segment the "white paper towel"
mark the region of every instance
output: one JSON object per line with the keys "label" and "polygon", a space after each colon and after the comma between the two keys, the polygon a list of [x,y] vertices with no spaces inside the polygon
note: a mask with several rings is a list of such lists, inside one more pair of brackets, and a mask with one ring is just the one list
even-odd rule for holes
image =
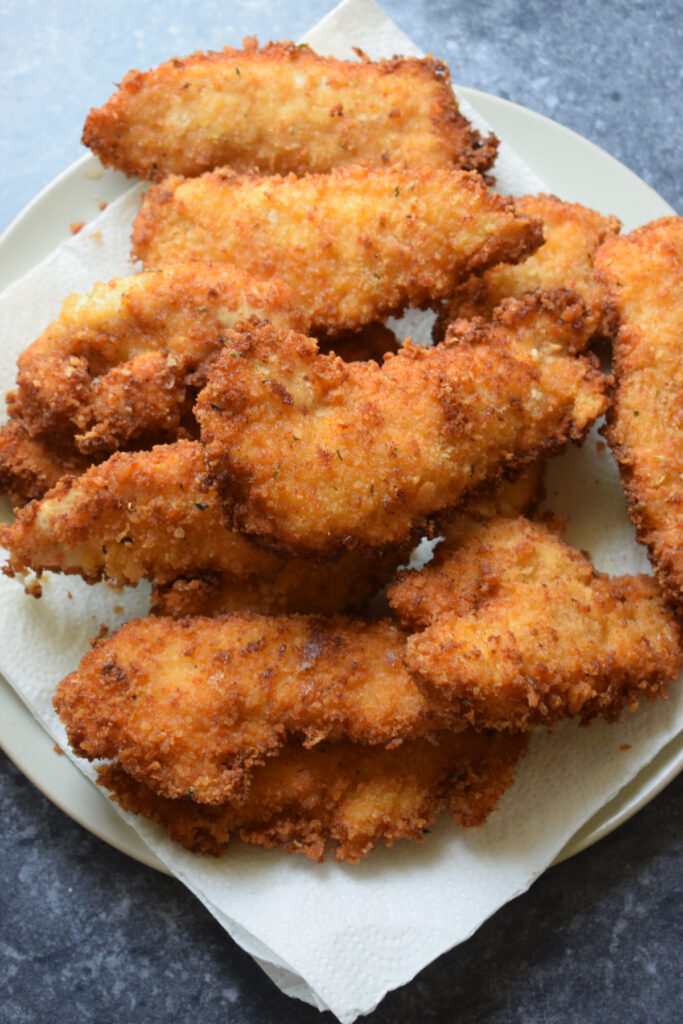
{"label": "white paper towel", "polygon": [[[400,843],[389,850],[378,850],[358,866],[312,863],[305,859],[235,844],[219,859],[186,853],[149,822],[123,814],[162,862],[191,889],[240,945],[250,953],[283,991],[333,1012],[344,1023],[372,1010],[387,991],[405,983],[435,957],[467,938],[498,908],[525,889],[549,865],[568,839],[683,727],[683,697],[675,686],[668,702],[645,708],[614,726],[596,725],[586,730],[567,722],[551,735],[535,734],[530,755],[521,765],[517,781],[483,830],[463,831],[444,818],[423,845]],[[74,668],[102,622],[113,628],[148,609],[148,588],[118,592],[102,584],[92,588],[76,578],[46,577],[41,601],[25,596],[16,580],[0,579],[0,616],[4,624],[0,669],[57,742],[66,747],[64,731],[50,704],[57,681]],[[68,292],[89,290],[94,282],[134,270],[128,260],[130,225],[138,207],[141,187],[136,186],[26,277],[12,285],[0,299],[0,378],[8,389],[14,380],[16,355],[52,320]],[[590,550],[599,569],[618,573],[648,570],[643,551],[634,542],[614,464],[593,436],[581,451],[573,450],[552,468],[547,491],[553,509],[571,514],[570,540]],[[305,38],[320,52],[346,57],[357,44],[373,57],[419,53],[371,0],[349,0],[334,11]],[[544,186],[504,143],[495,168],[500,189],[509,192],[539,191]],[[487,124],[464,102],[462,109],[483,132]],[[92,767],[77,761],[86,774],[94,778]]]}

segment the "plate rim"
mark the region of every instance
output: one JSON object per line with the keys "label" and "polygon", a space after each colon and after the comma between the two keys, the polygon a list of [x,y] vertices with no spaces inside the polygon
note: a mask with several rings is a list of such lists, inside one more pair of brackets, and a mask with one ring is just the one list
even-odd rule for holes
{"label": "plate rim", "polygon": [[[102,803],[101,821],[95,821],[68,801],[53,782],[59,775],[43,769],[42,762],[54,740],[7,681],[0,675],[0,746],[22,774],[49,800],[78,824],[109,845],[137,861],[168,875],[169,871],[92,782],[69,758],[67,762],[75,786],[85,793],[90,786]],[[683,769],[683,732],[680,732],[575,833],[554,859],[556,864],[583,851],[612,832],[658,795]],[[0,235],[0,256],[31,231],[31,223],[44,204],[58,202],[60,193],[80,184],[83,194],[78,200],[86,207],[89,202],[97,203],[99,194],[106,193],[112,200],[134,186],[137,180],[103,167],[92,154],[85,153],[44,186],[14,218]],[[659,206],[662,211],[655,216],[675,215],[673,208],[647,183],[605,150],[571,129],[529,108],[493,94],[454,84],[454,93],[470,102],[479,111],[483,106],[495,132],[496,121],[510,114],[523,122],[539,122],[543,130],[567,145],[584,148],[595,159],[609,164],[616,174],[643,193],[646,201]],[[39,246],[33,266],[70,235],[66,214],[61,238],[55,233],[51,243]],[[30,744],[16,742],[10,732],[18,714],[21,727],[30,737]],[[8,286],[25,272],[14,273],[0,273],[0,288]],[[515,150],[520,141],[501,133],[507,143]],[[34,749],[39,751],[40,771],[36,766]],[[86,175],[89,166],[95,174]]]}

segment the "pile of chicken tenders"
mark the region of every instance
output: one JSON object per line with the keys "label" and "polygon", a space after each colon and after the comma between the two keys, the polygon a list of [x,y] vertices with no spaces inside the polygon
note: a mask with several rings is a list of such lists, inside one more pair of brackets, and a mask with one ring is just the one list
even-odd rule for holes
{"label": "pile of chicken tenders", "polygon": [[[194,55],[126,76],[114,96],[87,117],[83,139],[104,164],[151,182],[132,230],[132,255],[145,269],[67,298],[57,319],[21,354],[0,437],[0,486],[18,507],[14,524],[0,526],[8,576],[66,572],[123,586],[152,581],[151,613],[99,640],[57,688],[54,703],[76,755],[99,762],[99,781],[124,808],[156,821],[189,850],[219,854],[231,838],[355,863],[380,842],[417,838],[445,810],[463,827],[481,826],[512,782],[533,730],[567,719],[613,721],[642,702],[664,698],[683,661],[679,615],[683,597],[683,218],[669,217],[622,236],[616,219],[548,195],[507,198],[495,192],[496,137],[483,137],[460,113],[446,66],[434,58],[342,61],[320,57],[307,46],[246,40],[242,49]],[[562,540],[560,520],[539,513],[545,459],[579,442],[602,415],[639,539],[647,548],[655,574],[609,578]],[[432,345],[401,342],[386,323],[412,307],[435,312]],[[422,539],[437,540],[431,561],[406,568]],[[613,347],[613,373],[604,373],[592,348]]]}

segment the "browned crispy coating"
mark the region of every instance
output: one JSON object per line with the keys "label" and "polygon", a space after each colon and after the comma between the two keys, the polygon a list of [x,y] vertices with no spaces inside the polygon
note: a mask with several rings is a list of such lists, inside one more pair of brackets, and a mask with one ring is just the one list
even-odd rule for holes
{"label": "browned crispy coating", "polygon": [[421,306],[446,297],[463,278],[502,261],[518,263],[542,243],[541,222],[516,214],[513,202],[488,190],[479,176],[469,172],[418,167],[374,167],[359,165],[304,177],[238,175],[226,168],[191,180],[173,175],[147,192],[133,230],[133,254],[151,268],[190,259],[233,263],[261,278],[279,277],[293,289],[314,331],[341,332],[400,313],[408,305]]}
{"label": "browned crispy coating", "polygon": [[242,578],[255,573],[273,572],[280,564],[277,557],[226,526],[217,492],[206,480],[207,472],[203,448],[198,442],[182,441],[143,452],[118,453],[77,477],[64,477],[44,498],[23,508],[12,526],[0,525],[0,541],[10,552],[9,567],[11,572],[50,570],[81,575],[91,583],[105,577],[119,584],[134,584],[144,577],[167,583],[184,574],[223,570]]}
{"label": "browned crispy coating", "polygon": [[615,345],[615,387],[607,419],[606,436],[619,464],[621,479],[630,504],[629,512],[641,543],[645,544],[661,584],[679,605],[683,602],[683,441],[681,435],[683,408],[683,217],[671,217],[652,222],[624,236],[608,240],[596,256],[596,272],[608,291],[618,329]]}
{"label": "browned crispy coating", "polygon": [[167,797],[190,795],[199,802],[215,804],[247,794],[251,769],[279,751],[289,735],[301,737],[307,747],[327,738],[386,745],[435,731],[439,724],[403,664],[405,642],[402,632],[388,620],[370,623],[360,620],[311,616],[271,617],[236,612],[220,618],[191,618],[178,621],[153,617],[130,622],[83,657],[78,669],[60,682],[54,701],[76,755],[90,758],[116,758],[125,770]]}
{"label": "browned crispy coating", "polygon": [[604,408],[604,379],[587,360],[567,355],[573,344],[573,330],[561,320],[562,302],[551,305],[535,297],[528,303],[513,303],[494,324],[459,322],[448,343],[429,349],[408,345],[380,367],[373,363],[349,363],[319,354],[314,342],[296,334],[280,335],[267,325],[230,335],[195,408],[213,472],[234,508],[232,514],[240,528],[293,552],[332,552],[356,546],[380,547],[404,541],[427,517],[455,505],[482,483],[582,435]]}
{"label": "browned crispy coating", "polygon": [[228,164],[238,171],[304,175],[364,161],[379,164],[403,162],[486,171],[494,161],[498,142],[493,134],[484,139],[459,112],[446,65],[430,56],[421,60],[397,57],[377,62],[336,60],[319,56],[308,47],[289,42],[271,43],[259,49],[255,38],[246,38],[243,51],[226,47],[220,52],[195,53],[183,59],[175,58],[148,72],[130,71],[124,78],[119,89],[102,108],[90,110],[82,138],[104,163],[132,175],[156,181],[172,173],[190,177]]}
{"label": "browned crispy coating", "polygon": [[326,355],[332,352],[338,355],[346,362],[363,362],[371,359],[381,365],[386,354],[390,353],[395,354],[400,350],[402,343],[396,335],[387,325],[378,322],[369,324],[358,331],[344,332],[334,337],[330,337],[320,334],[317,338],[319,350]]}
{"label": "browned crispy coating", "polygon": [[314,558],[278,556],[269,551],[273,561],[273,568],[241,578],[236,573],[207,571],[189,578],[176,579],[171,583],[157,585],[153,588],[151,613],[179,618],[196,615],[213,616],[235,611],[254,611],[269,615],[299,613],[329,615],[358,609],[387,583],[399,565],[408,561],[411,547],[409,543],[402,547],[377,552],[360,549],[343,551],[336,560],[320,561]]}
{"label": "browned crispy coating", "polygon": [[515,472],[508,478],[491,487],[486,486],[465,499],[456,509],[448,512],[439,518],[438,527],[435,532],[442,536],[445,543],[449,545],[458,543],[468,532],[481,523],[498,517],[515,518],[519,516],[531,516],[543,498],[543,485],[545,466],[545,460],[540,458]]}
{"label": "browned crispy coating", "polygon": [[72,295],[65,301],[58,317],[18,359],[17,389],[8,395],[8,410],[32,436],[64,439],[86,454],[103,456],[131,442],[154,436],[155,440],[175,440],[195,395],[190,387],[194,375],[219,351],[226,329],[254,316],[294,329],[307,328],[306,318],[300,313],[290,289],[279,280],[261,281],[230,265],[213,266],[196,262],[97,284],[86,296]]}
{"label": "browned crispy coating", "polygon": [[40,498],[65,475],[76,475],[84,471],[92,460],[67,446],[51,446],[46,442],[30,436],[19,422],[11,419],[0,428],[0,492],[8,494],[14,505],[22,505],[31,500]]}
{"label": "browned crispy coating", "polygon": [[336,562],[285,558],[256,545],[251,539],[228,528],[215,487],[209,482],[203,447],[197,442],[184,441],[136,453],[119,453],[77,478],[64,478],[42,500],[25,507],[11,526],[0,524],[0,542],[9,550],[8,574],[48,570],[77,574],[92,582],[104,577],[118,584],[135,584],[143,577],[157,582],[154,612],[179,617],[187,615],[213,615],[229,611],[252,610],[268,614],[296,612],[331,614],[359,606],[390,578],[397,566],[409,556],[409,546],[377,554],[360,551],[344,552]]}
{"label": "browned crispy coating", "polygon": [[407,628],[424,630],[409,637],[406,661],[434,708],[455,722],[467,721],[479,728],[526,730],[575,715],[585,722],[599,717],[613,722],[624,708],[635,709],[639,700],[665,697],[668,683],[678,675],[682,661],[679,627],[651,576],[610,577],[597,573],[586,556],[565,544],[546,527],[521,518],[510,520],[500,518],[473,531],[458,547],[442,547],[425,570],[401,574],[389,590],[389,602]]}
{"label": "browned crispy coating", "polygon": [[408,740],[396,748],[364,747],[346,741],[324,742],[310,750],[290,741],[277,756],[254,770],[248,797],[240,804],[201,805],[188,797],[165,798],[128,774],[116,763],[99,768],[99,781],[125,809],[155,821],[170,833],[170,837],[192,851],[220,854],[233,836],[267,848],[279,846],[321,861],[331,844],[337,861],[356,862],[382,840],[388,845],[401,838],[419,841],[439,811],[446,810],[464,827],[479,827],[495,809],[504,790],[511,785],[519,758],[527,751],[527,736],[481,735],[470,729],[457,733],[441,731],[428,739]]}
{"label": "browned crispy coating", "polygon": [[620,223],[616,217],[606,216],[578,204],[564,202],[552,195],[540,194],[514,198],[515,208],[520,214],[541,219],[543,224],[544,243],[524,261],[514,266],[502,265],[490,268],[482,275],[470,278],[455,290],[435,327],[435,337],[440,340],[448,322],[457,318],[492,317],[494,309],[508,297],[521,297],[528,292],[537,290],[550,291],[559,288],[573,290],[582,300],[586,311],[582,326],[586,339],[598,335],[608,335],[605,292],[595,278],[593,263],[596,250],[606,239],[619,231]]}

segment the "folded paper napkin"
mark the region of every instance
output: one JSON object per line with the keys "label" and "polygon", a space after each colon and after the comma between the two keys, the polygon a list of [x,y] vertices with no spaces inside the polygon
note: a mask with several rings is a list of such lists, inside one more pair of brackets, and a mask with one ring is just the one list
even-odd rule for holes
{"label": "folded paper napkin", "polygon": [[[595,725],[587,730],[567,722],[550,735],[539,732],[513,786],[483,829],[466,831],[443,818],[423,844],[403,843],[376,851],[358,866],[314,863],[302,858],[234,843],[220,859],[187,853],[147,821],[123,815],[168,869],[187,885],[240,945],[249,951],[282,990],[332,1012],[345,1024],[372,1010],[387,991],[406,983],[425,965],[469,936],[504,903],[524,891],[551,862],[577,829],[611,798],[683,728],[683,697],[675,685],[667,702],[645,707],[614,726]],[[59,745],[66,749],[65,734],[50,701],[58,680],[75,668],[102,622],[114,629],[129,617],[146,614],[149,592],[145,586],[121,594],[102,584],[91,588],[75,577],[46,577],[41,600],[25,596],[18,580],[0,579],[0,617],[4,623],[0,670]],[[128,259],[130,226],[139,204],[141,186],[136,186],[0,297],[0,374],[7,390],[14,381],[16,356],[56,314],[63,298],[72,291],[88,291],[94,282],[133,271]],[[643,551],[634,542],[612,457],[591,436],[581,451],[572,450],[553,468],[547,488],[550,506],[571,517],[571,541],[590,551],[599,569],[616,573],[648,570]],[[321,52],[347,57],[356,44],[375,57],[420,53],[370,0],[351,0],[332,12],[306,39]],[[543,190],[542,182],[503,144],[495,170],[500,189],[511,193]],[[463,102],[463,111],[484,131],[488,126]],[[91,766],[77,762],[88,777],[95,777]]]}

